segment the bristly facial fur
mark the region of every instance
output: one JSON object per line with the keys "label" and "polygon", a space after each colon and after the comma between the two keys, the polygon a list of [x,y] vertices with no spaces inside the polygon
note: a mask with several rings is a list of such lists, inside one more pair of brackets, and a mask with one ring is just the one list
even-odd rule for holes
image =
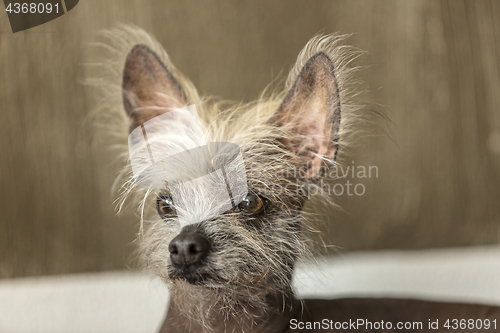
{"label": "bristly facial fur", "polygon": [[[175,203],[170,198],[169,189],[158,190],[137,188],[129,166],[123,174],[130,178],[122,185],[120,207],[128,197],[136,198],[141,211],[141,223],[139,252],[145,266],[164,280],[171,290],[173,301],[181,313],[206,328],[211,327],[211,312],[217,311],[227,317],[250,317],[256,323],[259,316],[276,310],[277,302],[285,307],[293,298],[290,284],[294,262],[308,253],[302,231],[308,220],[301,211],[306,200],[321,176],[336,163],[336,158],[350,135],[350,124],[356,117],[357,106],[352,103],[351,77],[354,70],[347,65],[360,53],[340,44],[345,36],[317,36],[311,39],[300,53],[282,91],[265,95],[255,102],[244,105],[232,105],[207,98],[200,98],[192,84],[173,66],[163,48],[145,32],[137,28],[123,27],[103,33],[110,42],[104,45],[112,60],[105,62],[110,76],[101,82],[107,99],[101,108],[113,116],[124,145],[130,131],[156,116],[187,105],[195,105],[203,126],[203,136],[206,142],[230,142],[240,146],[245,166],[249,193],[246,199],[234,208],[208,220],[181,228],[176,220]],[[206,240],[206,253],[201,260],[191,265],[175,265],[172,260],[171,240],[182,233],[196,234]],[[199,191],[197,200],[206,200],[206,192]],[[169,140],[169,133],[165,133],[165,140]],[[282,300],[273,303],[270,299]],[[319,198],[329,201],[329,197]]]}

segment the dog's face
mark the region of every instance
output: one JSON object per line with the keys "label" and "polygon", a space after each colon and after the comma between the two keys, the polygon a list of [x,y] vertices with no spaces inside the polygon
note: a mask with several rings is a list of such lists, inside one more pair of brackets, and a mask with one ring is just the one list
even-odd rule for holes
{"label": "dog's face", "polygon": [[[203,288],[226,300],[248,302],[259,293],[288,291],[294,262],[304,249],[304,243],[301,237],[301,210],[311,185],[334,163],[338,147],[340,119],[340,106],[339,89],[332,60],[326,53],[319,52],[309,57],[289,90],[274,98],[231,110],[221,110],[189,96],[196,96],[184,82],[174,77],[170,64],[163,64],[155,53],[143,45],[135,45],[127,56],[123,77],[123,97],[125,110],[130,119],[130,131],[159,116],[190,104],[196,104],[202,124],[202,135],[206,142],[228,142],[238,146],[242,159],[237,167],[245,171],[246,193],[226,208],[210,186],[198,187],[183,194],[193,205],[181,208],[178,203],[179,193],[167,185],[160,189],[149,189],[147,193],[154,193],[154,200],[148,200],[143,204],[154,206],[157,216],[151,218],[142,238],[141,248],[149,267],[170,284],[184,288]],[[206,206],[215,206],[219,213],[210,215],[201,220],[179,222],[180,210],[186,216],[196,213],[202,217]],[[179,160],[174,170],[176,174],[188,173],[198,161]],[[189,133],[190,123],[182,120],[171,120],[179,122],[165,128],[165,132],[184,126],[189,130],[182,132]],[[169,142],[169,133],[164,133],[163,141]],[[184,134],[186,141],[198,140]]]}

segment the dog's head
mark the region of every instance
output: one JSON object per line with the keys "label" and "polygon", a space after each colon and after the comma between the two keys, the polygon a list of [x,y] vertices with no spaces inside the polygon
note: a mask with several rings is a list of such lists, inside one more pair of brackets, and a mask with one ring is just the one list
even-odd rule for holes
{"label": "dog's head", "polygon": [[[233,154],[223,154],[221,166],[236,161],[233,166],[218,174],[224,182],[223,190],[229,195],[224,196],[208,182],[196,187],[184,186],[188,181],[215,170],[213,149],[208,151],[206,162],[203,153],[181,157],[162,165],[163,169],[156,171],[172,174],[185,182],[168,180],[162,188],[148,188],[143,203],[145,209],[154,207],[155,216],[143,219],[146,226],[141,241],[141,250],[148,267],[173,287],[172,291],[197,298],[210,297],[217,302],[225,302],[230,308],[236,304],[252,304],[258,307],[270,293],[289,294],[293,263],[306,250],[301,234],[301,210],[317,180],[334,164],[339,145],[339,133],[341,128],[342,82],[347,71],[334,37],[318,38],[311,41],[302,52],[283,92],[247,105],[223,108],[221,103],[211,103],[199,98],[189,82],[180,75],[171,64],[146,45],[134,45],[126,57],[122,86],[124,107],[130,121],[130,131],[145,132],[146,125],[156,118],[189,105],[195,105],[198,118],[196,124],[187,117],[171,117],[163,128],[157,126],[157,140],[168,146],[172,141],[188,143],[187,148],[214,143],[223,143],[222,147],[236,147]],[[236,191],[230,186],[234,176],[236,184],[244,179],[244,189]]]}

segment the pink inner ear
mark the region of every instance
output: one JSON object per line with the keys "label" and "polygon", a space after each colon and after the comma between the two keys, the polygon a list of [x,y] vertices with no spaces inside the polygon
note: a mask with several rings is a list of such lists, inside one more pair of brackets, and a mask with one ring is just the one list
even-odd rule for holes
{"label": "pink inner ear", "polygon": [[301,143],[296,153],[304,157],[308,165],[307,178],[313,178],[322,173],[320,169],[322,165],[326,167],[327,163],[324,159],[332,159],[336,149],[336,145],[332,152],[329,141],[332,129],[329,126],[327,114],[328,114],[327,106],[324,102],[327,97],[322,90],[313,93],[308,99],[306,104],[308,109],[305,109],[302,116],[297,121],[296,133],[303,138]]}
{"label": "pink inner ear", "polygon": [[310,59],[304,67],[291,90],[285,98],[276,115],[273,119],[274,125],[282,127],[289,134],[289,138],[283,141],[290,151],[301,157],[308,169],[306,177],[312,179],[318,178],[323,173],[322,166],[326,169],[331,166],[337,150],[337,131],[340,119],[340,112],[337,87],[333,71],[333,65],[326,55],[320,53]]}

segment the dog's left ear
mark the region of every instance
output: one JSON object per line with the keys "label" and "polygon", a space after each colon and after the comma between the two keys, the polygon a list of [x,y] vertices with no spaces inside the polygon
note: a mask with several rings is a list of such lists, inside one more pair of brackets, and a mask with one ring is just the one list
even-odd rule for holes
{"label": "dog's left ear", "polygon": [[305,175],[307,179],[316,180],[334,163],[338,149],[339,131],[341,115],[339,93],[339,89],[331,59],[325,53],[320,52],[310,58],[302,69],[292,87],[284,99],[277,112],[273,117],[271,121],[274,125],[282,128],[286,135],[282,142],[287,148],[303,160],[303,164],[307,169]]}

